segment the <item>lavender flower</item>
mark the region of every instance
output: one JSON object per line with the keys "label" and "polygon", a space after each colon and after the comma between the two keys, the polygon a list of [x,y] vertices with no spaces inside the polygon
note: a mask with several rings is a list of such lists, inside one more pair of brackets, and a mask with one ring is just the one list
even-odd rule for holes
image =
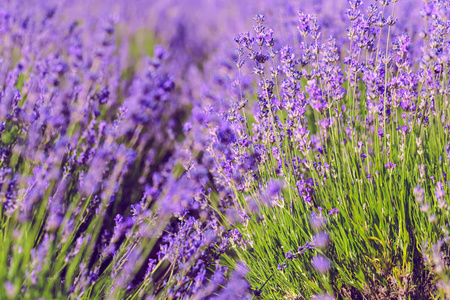
{"label": "lavender flower", "polygon": [[311,263],[314,268],[319,272],[321,273],[325,273],[331,268],[331,264],[329,260],[323,256],[321,255],[317,255],[312,259]]}

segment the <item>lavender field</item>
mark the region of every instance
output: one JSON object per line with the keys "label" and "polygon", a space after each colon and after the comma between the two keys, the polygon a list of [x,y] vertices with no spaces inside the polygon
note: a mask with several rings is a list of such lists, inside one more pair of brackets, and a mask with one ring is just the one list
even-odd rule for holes
{"label": "lavender field", "polygon": [[439,0],[231,0],[1,0],[0,11],[0,299],[217,299],[329,300],[334,299],[450,299],[450,179],[446,178],[450,168],[450,0]]}

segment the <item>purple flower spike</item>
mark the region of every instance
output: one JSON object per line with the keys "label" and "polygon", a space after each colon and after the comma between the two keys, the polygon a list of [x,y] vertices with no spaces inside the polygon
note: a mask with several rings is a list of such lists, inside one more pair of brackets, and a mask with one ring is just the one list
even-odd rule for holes
{"label": "purple flower spike", "polygon": [[267,188],[267,192],[270,197],[276,197],[280,195],[282,188],[282,184],[281,182],[271,178],[268,183]]}
{"label": "purple flower spike", "polygon": [[331,268],[331,264],[329,260],[323,256],[319,254],[312,259],[311,263],[314,268],[315,269],[319,272],[324,274],[325,273]]}
{"label": "purple flower spike", "polygon": [[395,168],[396,166],[397,165],[391,162],[389,162],[384,166],[389,170],[391,170]]}

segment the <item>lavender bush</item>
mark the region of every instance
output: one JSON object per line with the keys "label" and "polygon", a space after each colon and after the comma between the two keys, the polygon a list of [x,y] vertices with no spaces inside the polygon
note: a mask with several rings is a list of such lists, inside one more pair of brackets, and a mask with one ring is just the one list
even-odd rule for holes
{"label": "lavender bush", "polygon": [[386,0],[364,3],[359,0],[343,1],[151,1],[7,1],[0,3],[0,234],[0,299],[447,299],[450,295],[449,271],[448,180],[450,154],[449,129],[449,5],[448,1]]}
{"label": "lavender bush", "polygon": [[0,12],[1,65],[0,125],[1,135],[1,240],[0,253],[2,264],[0,294],[2,299],[134,299],[206,297],[219,294],[226,284],[227,269],[219,264],[220,255],[228,248],[227,231],[200,206],[205,187],[209,180],[204,166],[195,167],[196,175],[186,176],[176,162],[186,155],[182,150],[184,136],[189,130],[188,118],[191,104],[183,94],[166,62],[170,55],[162,46],[154,46],[152,38],[147,38],[145,49],[136,41],[146,33],[141,30],[145,24],[127,18],[125,13],[116,15],[106,9],[108,2],[98,3],[97,13],[87,14],[81,3],[46,3],[37,1],[31,5],[13,1],[2,4]]}
{"label": "lavender bush", "polygon": [[[324,297],[386,299],[425,299],[448,295],[446,253],[448,237],[447,191],[448,153],[448,34],[449,28],[447,3],[438,1],[425,3],[421,12],[423,28],[415,37],[413,31],[395,32],[397,1],[383,1],[362,7],[362,1],[349,1],[347,32],[348,42],[322,35],[318,16],[298,12],[298,45],[277,45],[274,31],[266,27],[264,15],[256,15],[253,33],[244,32],[236,38],[236,65],[239,70],[235,84],[240,87],[234,104],[225,116],[235,132],[235,144],[231,155],[221,155],[222,165],[217,173],[228,179],[237,201],[236,208],[242,219],[238,227],[240,241],[235,247],[235,255],[250,266],[249,281],[256,286],[262,286],[255,293],[271,299],[301,299],[320,294]],[[241,86],[242,74],[249,74],[257,84],[256,92]],[[249,172],[242,165],[249,153],[254,155],[258,168]],[[254,96],[251,118],[243,100]],[[430,260],[427,247],[434,243]],[[260,210],[256,212],[250,201],[255,201]],[[232,266],[235,257],[230,254],[228,260]],[[420,45],[420,53],[414,50]],[[221,142],[218,134],[216,144]]]}

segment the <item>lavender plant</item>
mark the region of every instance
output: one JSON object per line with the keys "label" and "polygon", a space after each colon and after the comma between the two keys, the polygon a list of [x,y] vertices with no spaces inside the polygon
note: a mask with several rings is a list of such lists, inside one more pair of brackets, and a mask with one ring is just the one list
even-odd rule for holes
{"label": "lavender plant", "polygon": [[[274,31],[266,27],[264,15],[255,16],[254,33],[245,32],[236,38],[236,77],[232,104],[221,116],[228,125],[213,127],[209,151],[217,162],[216,177],[231,188],[231,195],[237,201],[227,210],[240,216],[240,222],[232,222],[239,240],[232,247],[235,252],[227,257],[231,266],[238,258],[250,267],[249,279],[256,295],[269,299],[308,299],[319,293],[324,297],[390,299],[431,299],[447,289],[443,267],[437,269],[443,280],[436,285],[436,263],[445,264],[445,260],[425,260],[427,245],[438,243],[437,250],[447,244],[448,228],[447,212],[448,132],[448,3],[440,1],[426,2],[421,12],[423,28],[415,37],[407,32],[395,33],[397,1],[383,1],[369,5],[363,9],[361,1],[349,1],[347,42],[322,36],[318,16],[299,12],[297,46],[278,45]],[[246,84],[249,75],[256,84],[256,92]],[[422,45],[420,54],[413,48]]]}
{"label": "lavender plant", "polygon": [[[0,240],[0,299],[417,299],[449,298],[448,228],[449,106],[449,14],[447,1],[387,0],[363,3],[359,0],[343,1],[181,1],[4,1],[0,6]],[[253,31],[248,33],[252,14],[264,11],[253,19]]]}
{"label": "lavender plant", "polygon": [[[230,243],[227,232],[201,205],[205,187],[209,180],[204,164],[191,168],[190,176],[177,168],[177,162],[183,158],[184,135],[189,131],[189,105],[166,64],[170,55],[162,46],[146,45],[151,51],[144,56],[136,40],[143,35],[122,16],[77,15],[76,4],[39,5],[39,9],[24,9],[21,2],[5,2],[0,12],[0,84],[0,162],[1,228],[0,259],[3,267],[0,276],[0,299],[106,299],[203,298],[226,293],[228,270],[218,262]],[[246,281],[238,280],[244,291],[230,289],[231,293],[246,293]],[[67,9],[74,9],[74,15],[67,16]]]}

